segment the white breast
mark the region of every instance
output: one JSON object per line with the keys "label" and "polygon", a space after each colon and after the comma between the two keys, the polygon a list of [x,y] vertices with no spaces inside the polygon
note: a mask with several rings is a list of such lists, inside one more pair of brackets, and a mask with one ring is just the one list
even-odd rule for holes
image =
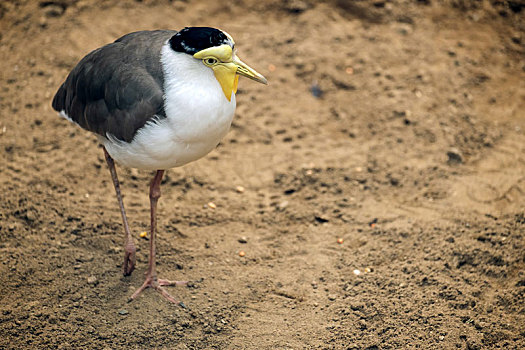
{"label": "white breast", "polygon": [[181,166],[202,157],[214,149],[230,128],[236,105],[235,94],[229,102],[223,92],[211,69],[189,55],[173,51],[166,43],[161,50],[161,62],[164,72],[165,109],[167,118],[154,120],[148,123],[138,131],[131,143],[123,142],[109,135],[105,138],[100,138],[109,153],[119,164],[130,167],[149,170],[166,169]]}

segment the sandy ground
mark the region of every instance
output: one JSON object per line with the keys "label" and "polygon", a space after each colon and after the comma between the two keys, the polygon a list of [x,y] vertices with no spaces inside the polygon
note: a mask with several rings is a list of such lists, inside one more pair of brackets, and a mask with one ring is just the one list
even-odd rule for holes
{"label": "sandy ground", "polygon": [[[253,1],[111,1],[107,0],[9,1],[0,2],[0,349],[124,349],[523,349],[525,345],[525,6],[523,1]],[[126,279],[121,273],[123,230],[109,174],[95,136],[59,118],[50,106],[52,96],[71,68],[88,52],[131,31],[160,28],[179,29],[193,24],[220,27],[235,37],[240,57],[269,78],[269,87],[241,79],[236,117],[232,129],[217,149],[200,161],[167,172],[159,207],[158,271],[161,277],[191,281],[188,286],[170,289],[187,307],[170,304],[151,289],[129,304],[128,297],[142,282],[147,260],[148,241],[138,237],[149,225],[148,183],[152,173],[118,167],[130,221],[138,247],[137,271]]]}

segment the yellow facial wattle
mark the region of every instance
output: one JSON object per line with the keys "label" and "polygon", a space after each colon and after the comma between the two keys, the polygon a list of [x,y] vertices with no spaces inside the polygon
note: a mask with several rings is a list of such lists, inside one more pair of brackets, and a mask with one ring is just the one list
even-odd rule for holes
{"label": "yellow facial wattle", "polygon": [[236,93],[238,88],[239,75],[236,75],[235,77],[233,89],[233,93]]}
{"label": "yellow facial wattle", "polygon": [[230,102],[232,94],[236,92],[236,81],[238,82],[237,70],[237,66],[231,62],[227,63],[217,64],[212,67],[215,76],[217,80],[220,84],[225,96]]}

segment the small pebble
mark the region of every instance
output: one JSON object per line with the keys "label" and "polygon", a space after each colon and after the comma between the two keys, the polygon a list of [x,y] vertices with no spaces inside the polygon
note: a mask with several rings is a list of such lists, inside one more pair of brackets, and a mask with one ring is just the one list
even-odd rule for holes
{"label": "small pebble", "polygon": [[89,276],[87,279],[87,283],[90,284],[95,284],[97,283],[97,279],[96,276]]}
{"label": "small pebble", "polygon": [[313,96],[317,98],[318,98],[322,97],[323,93],[323,91],[319,85],[318,86],[317,82],[314,82],[310,87],[310,91]]}
{"label": "small pebble", "polygon": [[127,310],[123,309],[121,310],[120,310],[117,312],[121,315],[127,315],[129,312]]}
{"label": "small pebble", "polygon": [[448,158],[447,163],[450,165],[455,165],[463,163],[463,158],[459,150],[455,148],[451,148],[446,154]]}
{"label": "small pebble", "polygon": [[243,251],[239,251],[239,253],[238,253],[240,257],[243,257],[247,254]]}
{"label": "small pebble", "polygon": [[140,238],[146,238],[147,236],[147,231],[144,231],[139,234]]}
{"label": "small pebble", "polygon": [[288,206],[289,202],[288,201],[284,201],[278,204],[278,209],[283,210]]}
{"label": "small pebble", "polygon": [[46,17],[58,17],[62,16],[66,8],[56,4],[55,4],[52,2],[44,7],[44,13]]}
{"label": "small pebble", "polygon": [[332,301],[336,300],[336,295],[332,294],[331,294],[329,296],[328,294],[328,299]]}
{"label": "small pebble", "polygon": [[243,236],[239,238],[238,241],[239,243],[246,244],[247,242],[247,237]]}
{"label": "small pebble", "polygon": [[245,189],[243,186],[236,186],[236,191],[239,193],[244,193]]}
{"label": "small pebble", "polygon": [[32,221],[36,221],[37,219],[37,214],[32,210],[28,210],[26,214],[26,216],[27,220]]}
{"label": "small pebble", "polygon": [[208,207],[212,209],[216,209],[216,204],[213,202],[208,202],[207,204],[207,208]]}
{"label": "small pebble", "polygon": [[361,274],[361,271],[357,269],[356,269],[352,271],[354,272],[353,273],[357,276]]}
{"label": "small pebble", "polygon": [[338,238],[337,241],[338,244],[342,244],[344,242],[343,238]]}

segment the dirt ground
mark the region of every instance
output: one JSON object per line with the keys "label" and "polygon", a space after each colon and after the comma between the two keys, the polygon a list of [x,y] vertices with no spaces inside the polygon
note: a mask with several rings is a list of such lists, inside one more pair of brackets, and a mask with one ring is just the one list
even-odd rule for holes
{"label": "dirt ground", "polygon": [[[105,0],[1,1],[0,7],[0,349],[455,349],[525,349],[525,3],[521,1],[486,0],[312,1],[113,1]],[[95,136],[58,117],[50,106],[52,97],[72,67],[88,52],[131,31],[161,28],[179,29],[193,24],[221,27],[235,38],[240,57],[268,78],[269,87],[241,79],[233,128],[216,150],[195,163],[168,171],[159,205],[158,269],[160,277],[190,281],[189,286],[170,289],[187,307],[170,304],[151,289],[129,304],[128,298],[142,283],[147,261],[148,240],[138,237],[149,225],[148,183],[152,173],[118,167],[128,214],[138,247],[136,272],[126,278],[121,275],[123,231],[110,177]]]}

